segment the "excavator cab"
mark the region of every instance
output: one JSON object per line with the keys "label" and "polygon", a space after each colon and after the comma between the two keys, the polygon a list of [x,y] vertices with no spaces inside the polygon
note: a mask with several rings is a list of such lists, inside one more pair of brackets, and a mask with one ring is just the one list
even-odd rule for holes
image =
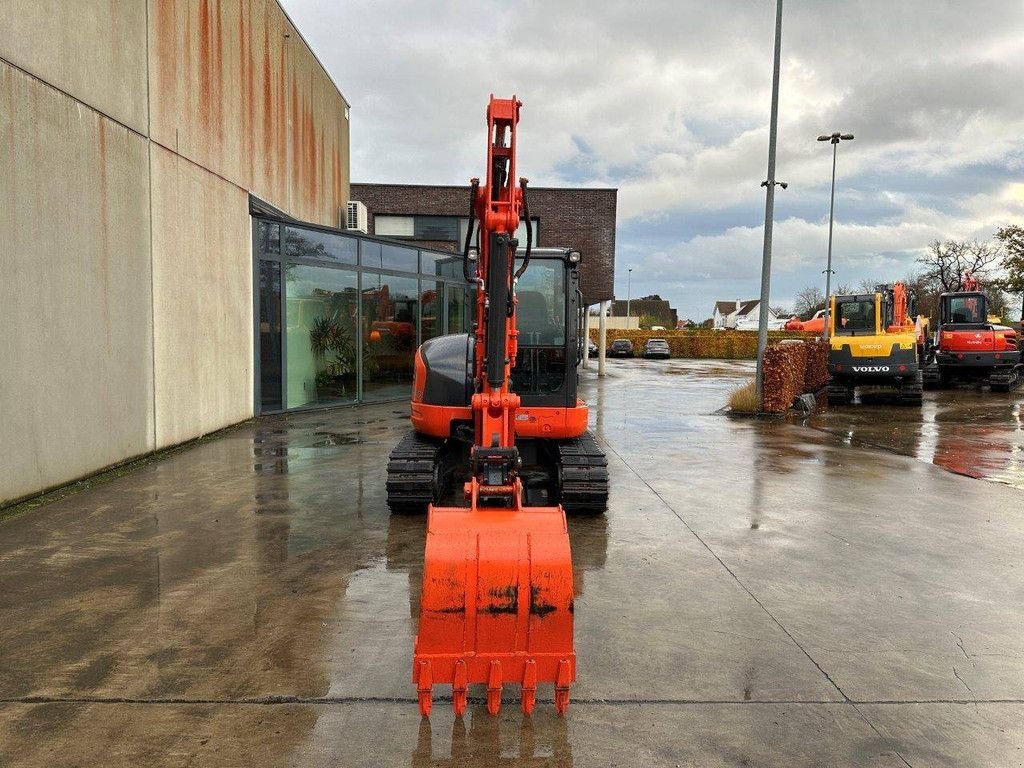
{"label": "excavator cab", "polygon": [[944,326],[965,325],[973,326],[985,324],[987,320],[987,298],[983,292],[965,292],[963,293],[945,293],[940,298],[940,324]]}
{"label": "excavator cab", "polygon": [[[533,250],[529,268],[520,279],[517,291],[518,352],[512,374],[512,390],[519,395],[523,406],[575,407],[577,403],[577,380],[576,367],[580,361],[580,318],[582,302],[579,286],[580,253],[576,251],[550,248]],[[516,263],[518,268],[522,266],[523,260],[520,256]]]}

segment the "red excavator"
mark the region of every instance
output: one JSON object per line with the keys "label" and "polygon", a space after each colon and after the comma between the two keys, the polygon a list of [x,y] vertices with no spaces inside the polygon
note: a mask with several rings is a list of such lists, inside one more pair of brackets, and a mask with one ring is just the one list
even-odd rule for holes
{"label": "red excavator", "polygon": [[421,714],[430,715],[434,684],[451,684],[454,712],[460,717],[466,710],[469,684],[486,684],[488,712],[498,714],[503,684],[519,684],[523,712],[533,712],[538,683],[553,683],[556,711],[565,713],[577,668],[573,642],[573,576],[565,512],[603,514],[608,496],[607,460],[587,428],[588,406],[576,396],[582,302],[579,286],[579,252],[562,249],[533,250],[531,226],[526,226],[526,250],[519,259],[516,232],[522,218],[529,222],[526,178],[516,183],[516,131],[521,103],[516,99],[496,99],[492,94],[487,111],[488,150],[486,183],[471,179],[470,220],[463,251],[464,277],[476,290],[473,333],[432,338],[417,350],[411,408],[412,432],[393,449],[387,469],[388,502],[393,514],[427,513],[427,534],[418,632],[412,669]]}
{"label": "red excavator", "polygon": [[924,372],[924,384],[929,387],[947,386],[958,381],[970,381],[987,383],[993,392],[1009,392],[1024,382],[1024,366],[1022,366],[1017,331],[1010,327],[999,324],[999,319],[988,315],[987,298],[976,278],[969,273],[964,273],[959,291],[941,294],[939,310],[940,319],[935,335],[933,359]]}

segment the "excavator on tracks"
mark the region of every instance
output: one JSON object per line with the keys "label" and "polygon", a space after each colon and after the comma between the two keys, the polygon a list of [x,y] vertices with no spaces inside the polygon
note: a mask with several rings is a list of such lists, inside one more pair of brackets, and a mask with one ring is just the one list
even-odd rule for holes
{"label": "excavator on tracks", "polygon": [[875,293],[832,296],[829,314],[829,367],[830,379],[826,390],[831,405],[851,403],[857,386],[874,386],[895,389],[901,402],[911,405],[920,405],[923,397],[922,367],[928,341],[928,320],[922,316],[914,317],[917,303],[905,284],[899,281],[891,285],[879,285]]}
{"label": "excavator on tracks", "polygon": [[930,361],[924,370],[924,383],[927,388],[944,387],[959,381],[986,382],[993,392],[1009,392],[1024,383],[1024,366],[1021,362],[1020,340],[1015,329],[1001,324],[998,317],[989,316],[987,298],[978,280],[972,275],[966,272],[960,282],[960,291],[941,294],[939,301],[939,319]]}
{"label": "excavator on tracks", "polygon": [[[458,717],[466,712],[469,684],[485,684],[488,712],[498,714],[504,684],[520,685],[522,712],[532,713],[540,683],[553,683],[556,712],[565,713],[577,668],[573,640],[573,577],[566,514],[603,515],[608,497],[607,459],[587,427],[588,407],[577,396],[577,366],[580,361],[580,252],[566,249],[534,249],[525,177],[516,184],[516,132],[522,102],[491,95],[487,111],[487,180],[471,179],[469,225],[463,251],[464,277],[475,289],[475,320],[471,333],[443,336],[425,342],[416,353],[411,408],[412,431],[392,451],[387,469],[388,504],[394,514],[428,513],[422,594],[412,673],[422,716],[431,714],[434,684],[451,684],[453,709]],[[521,253],[515,235],[521,219],[527,221],[525,248]]]}

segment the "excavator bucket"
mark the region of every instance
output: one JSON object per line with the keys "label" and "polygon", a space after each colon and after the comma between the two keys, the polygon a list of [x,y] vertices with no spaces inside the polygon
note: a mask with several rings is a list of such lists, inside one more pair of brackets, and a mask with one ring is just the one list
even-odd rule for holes
{"label": "excavator bucket", "polygon": [[466,710],[469,684],[486,684],[488,711],[497,715],[504,684],[520,685],[522,711],[529,715],[534,708],[538,683],[553,683],[556,710],[563,715],[569,704],[569,687],[575,678],[575,654],[573,648],[573,583],[569,541],[564,512],[560,507],[487,508],[431,507],[429,511],[419,629],[414,651],[413,680],[417,687],[421,715],[431,714],[433,684],[451,684],[454,713],[460,717]]}

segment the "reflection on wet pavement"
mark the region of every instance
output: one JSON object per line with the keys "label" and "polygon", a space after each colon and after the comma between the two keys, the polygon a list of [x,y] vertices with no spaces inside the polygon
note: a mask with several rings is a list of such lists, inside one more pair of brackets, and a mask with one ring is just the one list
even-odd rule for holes
{"label": "reflection on wet pavement", "polygon": [[[52,767],[55,753],[73,764],[406,766],[743,765],[1007,764],[1019,754],[1024,706],[1024,569],[1018,567],[1024,539],[1019,490],[949,474],[911,456],[954,469],[961,464],[1020,487],[1020,403],[961,392],[929,396],[923,413],[876,404],[814,415],[809,423],[730,419],[720,412],[730,390],[754,373],[748,361],[612,361],[603,381],[585,371],[580,390],[591,403],[591,425],[608,449],[613,488],[608,515],[571,520],[579,678],[568,718],[555,717],[548,689],[531,719],[522,718],[512,686],[497,719],[476,708],[461,722],[439,701],[429,722],[419,720],[410,678],[425,537],[423,518],[389,517],[384,492],[385,459],[409,423],[402,403],[264,418],[118,479],[0,523],[0,763]],[[983,515],[950,508],[956,498]]]}
{"label": "reflection on wet pavement", "polygon": [[808,425],[852,441],[881,448],[929,462],[955,473],[1002,483],[1024,489],[1024,420],[1022,416],[1024,389],[1008,394],[993,393],[977,388],[960,388],[927,393],[921,409],[896,406],[869,398],[853,406],[831,409],[814,414],[808,421]]}

